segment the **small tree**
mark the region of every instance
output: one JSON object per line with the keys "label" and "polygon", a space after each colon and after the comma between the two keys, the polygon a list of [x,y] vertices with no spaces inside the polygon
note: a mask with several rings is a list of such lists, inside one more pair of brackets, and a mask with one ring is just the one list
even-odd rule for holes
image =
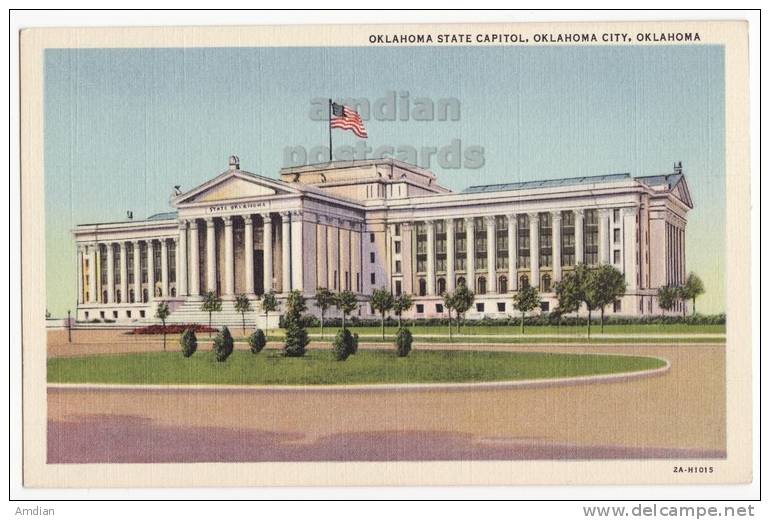
{"label": "small tree", "polygon": [[402,327],[398,329],[395,340],[395,344],[398,357],[406,357],[410,352],[412,348],[413,337],[410,331],[406,327]]}
{"label": "small tree", "polygon": [[255,332],[250,335],[248,339],[250,350],[253,354],[257,354],[263,350],[267,343],[267,339],[264,333],[261,329],[256,329]]}
{"label": "small tree", "polygon": [[338,361],[344,361],[353,353],[354,345],[354,338],[350,331],[345,328],[338,331],[333,342],[332,348],[335,355],[335,359]]}
{"label": "small tree", "polygon": [[324,332],[325,314],[328,309],[335,304],[335,294],[326,288],[318,287],[316,290],[315,300],[316,298],[316,304],[320,311],[320,315],[321,337],[324,338]]}
{"label": "small tree", "polygon": [[564,275],[561,283],[559,284],[557,294],[559,296],[560,306],[566,309],[573,309],[578,310],[581,304],[585,305],[588,312],[587,325],[587,336],[590,340],[591,333],[592,311],[596,309],[597,305],[594,299],[596,292],[592,286],[592,270],[582,263],[576,266],[574,270]]}
{"label": "small tree", "polygon": [[[685,283],[682,287],[681,292],[681,296],[683,300],[692,300],[692,315],[695,315],[695,302],[696,298],[705,292],[704,284],[697,274],[690,272]],[[687,310],[683,309],[683,314]]]}
{"label": "small tree", "polygon": [[588,281],[588,290],[590,298],[599,309],[601,318],[600,321],[601,332],[604,332],[604,325],[605,307],[624,295],[626,290],[626,284],[623,273],[613,266],[606,263],[591,271]]}
{"label": "small tree", "polygon": [[667,311],[673,309],[679,297],[679,288],[675,286],[663,286],[658,289],[657,295],[658,299],[658,305],[662,310]]}
{"label": "small tree", "polygon": [[170,311],[167,303],[162,301],[158,305],[156,311],[155,317],[161,320],[162,324],[163,332],[163,350],[166,351],[166,318],[170,315]]}
{"label": "small tree", "polygon": [[335,305],[342,313],[342,326],[344,330],[346,327],[346,317],[356,309],[358,305],[357,296],[351,291],[343,291],[335,295]]}
{"label": "small tree", "polygon": [[513,297],[513,305],[521,314],[521,334],[524,335],[524,320],[526,313],[532,311],[540,305],[540,296],[537,288],[531,285],[527,285],[519,290]]}
{"label": "small tree", "polygon": [[300,291],[295,290],[288,294],[287,303],[287,308],[285,316],[286,337],[285,340],[284,355],[290,357],[302,357],[306,352],[306,347],[309,343],[309,337],[302,321],[302,314],[307,308],[305,300]]}
{"label": "small tree", "polygon": [[203,311],[208,313],[209,319],[208,325],[210,330],[209,331],[209,337],[211,337],[212,319],[212,312],[221,312],[222,308],[222,299],[216,295],[216,293],[212,291],[208,291],[204,296],[204,298],[200,308],[202,312]]}
{"label": "small tree", "polygon": [[370,297],[370,304],[375,311],[380,313],[381,317],[381,331],[382,339],[385,340],[385,324],[384,324],[386,313],[392,309],[394,305],[394,298],[390,291],[383,287],[379,289],[375,289]]}
{"label": "small tree", "polygon": [[402,314],[407,311],[412,307],[413,303],[413,299],[411,295],[404,293],[394,298],[393,306],[393,310],[394,314],[396,314],[398,322],[398,328],[401,328],[402,320]]}
{"label": "small tree", "polygon": [[[450,292],[446,292],[443,297],[444,304],[447,310],[448,316],[448,329],[450,343],[452,340],[452,311],[455,310],[456,300],[455,294]],[[459,321],[459,314],[458,319]]]}
{"label": "small tree", "polygon": [[456,288],[454,295],[454,306],[457,316],[457,332],[460,333],[460,316],[464,316],[467,311],[472,307],[476,295],[464,284],[462,284]]}
{"label": "small tree", "polygon": [[578,297],[578,288],[575,287],[576,277],[572,276],[564,276],[562,280],[554,284],[554,291],[558,300],[558,306],[554,311],[558,319],[558,326],[561,326],[561,321],[563,316],[570,313],[578,313],[581,305],[581,301]]}
{"label": "small tree", "polygon": [[265,332],[268,337],[269,335],[269,326],[268,324],[269,312],[275,312],[278,308],[278,301],[274,292],[270,290],[270,292],[264,294],[262,298],[261,305],[265,315]]}
{"label": "small tree", "polygon": [[238,294],[235,299],[235,310],[241,314],[242,318],[242,331],[245,335],[245,314],[252,311],[251,302],[245,294]]}
{"label": "small tree", "polygon": [[188,358],[192,356],[197,349],[197,339],[193,328],[187,328],[183,333],[180,338],[180,345],[182,350],[183,356]]}
{"label": "small tree", "polygon": [[214,340],[214,350],[217,362],[224,362],[232,354],[234,347],[234,342],[231,334],[226,326],[223,326],[221,330],[217,334]]}

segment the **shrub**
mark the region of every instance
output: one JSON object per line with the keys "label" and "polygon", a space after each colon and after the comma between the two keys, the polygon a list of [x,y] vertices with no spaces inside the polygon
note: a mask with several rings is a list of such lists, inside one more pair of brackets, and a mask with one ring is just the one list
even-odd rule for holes
{"label": "shrub", "polygon": [[305,300],[299,291],[292,291],[287,298],[287,311],[285,315],[286,333],[284,351],[284,355],[290,357],[297,357],[304,356],[309,340],[309,336],[302,323],[302,312],[306,310]]}
{"label": "shrub", "polygon": [[223,362],[232,354],[234,346],[233,339],[226,325],[215,337],[214,342],[214,351],[218,362]]}
{"label": "shrub", "polygon": [[346,329],[338,330],[332,345],[336,360],[340,361],[344,361],[353,353],[354,343],[354,339],[350,331]]}
{"label": "shrub", "polygon": [[190,357],[196,352],[197,348],[197,340],[194,329],[186,329],[182,334],[180,339],[180,343],[182,351],[184,357]]}
{"label": "shrub", "polygon": [[[208,332],[216,332],[217,328],[211,328],[205,325],[197,324],[174,324],[170,325],[166,325],[165,329],[168,334],[180,334],[189,329],[193,330],[197,333]],[[146,335],[163,334],[164,327],[157,323],[156,325],[152,325],[136,328],[128,332],[128,334],[141,335]]]}
{"label": "shrub", "polygon": [[266,345],[267,341],[266,337],[264,333],[261,329],[257,329],[256,331],[249,336],[248,342],[251,352],[255,354],[259,353]]}
{"label": "shrub", "polygon": [[398,357],[406,357],[410,353],[412,346],[413,338],[411,332],[406,327],[402,327],[398,329],[396,336],[395,343]]}
{"label": "shrub", "polygon": [[357,354],[359,342],[359,336],[357,333],[353,333],[352,336],[351,354]]}

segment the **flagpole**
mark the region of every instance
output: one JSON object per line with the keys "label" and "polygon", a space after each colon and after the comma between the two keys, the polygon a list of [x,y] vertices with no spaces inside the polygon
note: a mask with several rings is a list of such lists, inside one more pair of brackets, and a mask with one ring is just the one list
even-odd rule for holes
{"label": "flagpole", "polygon": [[332,129],[331,125],[332,117],[332,99],[328,100],[329,115],[329,119],[328,123],[329,127],[329,162],[332,162]]}

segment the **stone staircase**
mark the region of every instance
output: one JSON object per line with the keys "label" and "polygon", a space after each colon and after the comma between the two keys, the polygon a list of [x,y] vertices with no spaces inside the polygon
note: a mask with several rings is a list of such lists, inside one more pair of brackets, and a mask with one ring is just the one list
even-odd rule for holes
{"label": "stone staircase", "polygon": [[[167,324],[198,324],[207,325],[209,321],[209,313],[200,309],[202,301],[186,301],[172,311],[167,320]],[[235,302],[231,300],[223,300],[221,312],[213,312],[211,318],[212,326],[217,327],[226,326],[230,328],[241,328],[243,321],[241,314],[235,310]],[[252,301],[253,310],[245,314],[245,324],[247,329],[253,329],[257,327],[264,329],[265,317],[258,301]],[[279,313],[270,313],[269,318],[269,328],[278,328]]]}

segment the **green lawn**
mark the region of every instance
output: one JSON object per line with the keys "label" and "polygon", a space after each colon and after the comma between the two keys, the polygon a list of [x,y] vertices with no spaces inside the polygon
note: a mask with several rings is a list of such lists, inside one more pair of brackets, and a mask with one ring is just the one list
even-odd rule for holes
{"label": "green lawn", "polygon": [[304,358],[283,358],[278,350],[267,350],[255,356],[248,351],[237,351],[224,363],[216,363],[212,351],[204,350],[186,359],[178,352],[158,352],[54,358],[48,360],[48,381],[52,383],[176,384],[290,385],[387,383],[470,382],[551,378],[603,374],[653,369],[665,365],[660,359],[637,356],[610,356],[583,354],[558,354],[535,352],[415,351],[406,358],[398,358],[393,350],[363,350],[343,362],[335,361],[330,350],[310,350]]}

